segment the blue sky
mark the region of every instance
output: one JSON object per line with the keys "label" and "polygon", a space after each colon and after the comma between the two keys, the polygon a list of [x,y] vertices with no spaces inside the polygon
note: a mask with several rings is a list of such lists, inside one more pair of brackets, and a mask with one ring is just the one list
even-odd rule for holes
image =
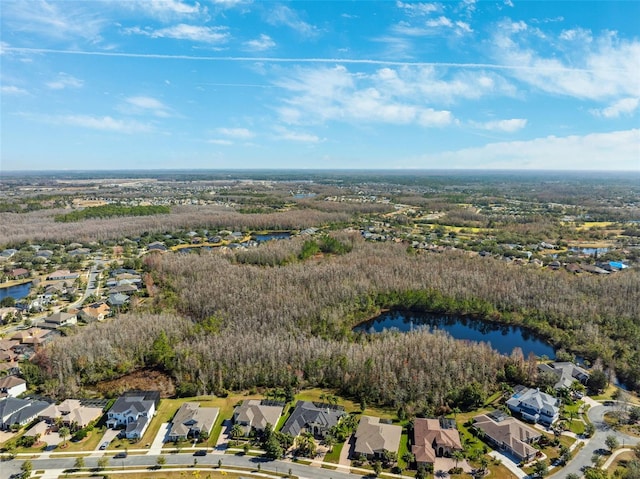
{"label": "blue sky", "polygon": [[195,168],[455,168],[640,170],[640,2],[518,1],[405,2],[343,1],[288,2],[217,0],[76,1],[6,0],[0,1],[0,170]]}

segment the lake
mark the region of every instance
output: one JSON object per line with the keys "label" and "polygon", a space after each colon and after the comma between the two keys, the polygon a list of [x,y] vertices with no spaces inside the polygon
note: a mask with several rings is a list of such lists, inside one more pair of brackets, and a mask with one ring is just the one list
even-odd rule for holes
{"label": "lake", "polygon": [[6,288],[0,288],[0,301],[6,297],[13,297],[16,301],[25,297],[29,294],[32,284],[31,282],[26,283]]}
{"label": "lake", "polygon": [[510,355],[513,349],[517,347],[521,348],[526,359],[531,351],[538,357],[545,356],[551,359],[555,358],[555,352],[553,347],[528,331],[517,326],[503,325],[462,316],[393,310],[384,313],[377,317],[355,327],[353,331],[361,331],[372,333],[393,329],[405,332],[421,327],[427,327],[432,330],[437,329],[446,331],[455,339],[490,343],[491,347],[504,355]]}

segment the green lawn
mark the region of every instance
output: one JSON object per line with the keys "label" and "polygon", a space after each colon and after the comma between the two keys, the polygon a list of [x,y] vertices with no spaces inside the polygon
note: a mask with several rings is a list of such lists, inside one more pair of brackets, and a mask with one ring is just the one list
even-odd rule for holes
{"label": "green lawn", "polygon": [[328,462],[338,464],[341,452],[345,444],[346,443],[338,443],[333,447],[332,451],[328,453],[325,455],[324,462]]}

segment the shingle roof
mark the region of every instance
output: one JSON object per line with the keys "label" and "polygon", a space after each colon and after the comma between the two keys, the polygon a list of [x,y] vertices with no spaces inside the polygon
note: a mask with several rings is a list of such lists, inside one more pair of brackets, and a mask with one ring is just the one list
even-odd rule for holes
{"label": "shingle roof", "polygon": [[339,422],[339,419],[345,414],[343,408],[336,408],[327,404],[317,404],[305,401],[298,401],[293,412],[282,428],[282,432],[290,434],[295,437],[309,424],[315,424],[320,426],[320,428],[326,431]]}
{"label": "shingle roof", "polygon": [[494,420],[490,415],[481,414],[473,418],[474,426],[499,445],[503,445],[509,448],[521,458],[526,458],[536,453],[536,449],[531,446],[527,443],[541,436],[541,433],[512,417],[501,416],[499,421]]}
{"label": "shingle roof", "polygon": [[354,448],[354,453],[359,454],[371,455],[377,452],[380,453],[385,450],[392,452],[397,452],[399,447],[402,430],[401,426],[380,423],[380,419],[376,417],[366,416],[362,416],[355,435],[356,440]]}
{"label": "shingle roof", "polygon": [[258,430],[264,430],[267,424],[276,425],[283,411],[283,406],[268,405],[262,404],[262,400],[246,400],[234,410],[234,421],[243,424],[245,424]]}

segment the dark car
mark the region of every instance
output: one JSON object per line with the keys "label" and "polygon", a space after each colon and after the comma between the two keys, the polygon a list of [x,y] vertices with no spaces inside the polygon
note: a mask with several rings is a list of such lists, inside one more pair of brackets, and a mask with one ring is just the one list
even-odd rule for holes
{"label": "dark car", "polygon": [[127,457],[127,452],[121,451],[123,452],[118,452],[114,457],[119,459],[123,459]]}
{"label": "dark car", "polygon": [[205,449],[201,449],[196,451],[195,450],[194,456],[206,456],[207,454],[207,450]]}

